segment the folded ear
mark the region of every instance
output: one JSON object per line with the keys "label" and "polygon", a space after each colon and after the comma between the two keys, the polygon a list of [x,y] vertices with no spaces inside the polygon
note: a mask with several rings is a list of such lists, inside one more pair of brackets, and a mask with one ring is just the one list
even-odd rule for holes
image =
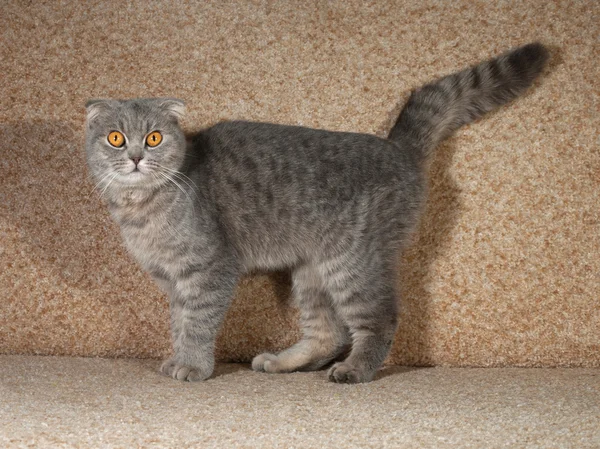
{"label": "folded ear", "polygon": [[111,108],[111,100],[95,99],[94,100],[90,100],[86,103],[87,121],[89,122],[93,121],[97,117],[104,112],[108,112]]}
{"label": "folded ear", "polygon": [[179,120],[184,116],[185,112],[185,105],[183,101],[178,99],[172,98],[166,98],[160,100],[160,106],[166,110],[170,115]]}

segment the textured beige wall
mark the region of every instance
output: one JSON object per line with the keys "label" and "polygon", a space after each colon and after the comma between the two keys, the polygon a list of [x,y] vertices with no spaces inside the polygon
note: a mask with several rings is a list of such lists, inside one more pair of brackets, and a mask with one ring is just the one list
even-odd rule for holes
{"label": "textured beige wall", "polygon": [[[409,89],[515,46],[538,39],[560,50],[547,74],[526,97],[461,131],[441,147],[432,167],[431,200],[414,244],[405,256],[400,278],[403,295],[401,325],[389,362],[413,364],[555,366],[600,366],[600,157],[599,152],[600,108],[600,3],[592,1],[446,1],[416,0],[368,3],[361,0],[330,2],[224,2],[175,7],[173,2],[63,2],[25,2],[5,0],[2,7],[0,51],[0,353],[17,353],[160,357],[170,352],[167,302],[122,248],[118,231],[91,185],[83,159],[83,105],[89,97],[177,96],[188,101],[185,129],[193,130],[221,119],[240,118],[385,134]],[[243,278],[219,340],[219,358],[246,361],[260,351],[281,349],[298,338],[294,312],[287,304],[289,280],[284,273]]]}

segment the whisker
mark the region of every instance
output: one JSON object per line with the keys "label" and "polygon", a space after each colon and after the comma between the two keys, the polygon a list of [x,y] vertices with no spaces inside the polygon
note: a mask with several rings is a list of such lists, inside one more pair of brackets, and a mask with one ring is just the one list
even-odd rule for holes
{"label": "whisker", "polygon": [[165,229],[169,234],[172,237],[180,241],[185,241],[184,237],[178,229],[174,226],[173,226],[169,220],[169,216],[166,214],[162,214],[161,216],[164,220],[165,225]]}
{"label": "whisker", "polygon": [[188,176],[183,173],[179,171],[162,165],[157,162],[152,161],[152,163],[171,174],[177,177],[177,179],[187,184],[192,190],[195,196],[197,197],[196,191],[197,187],[194,183]]}
{"label": "whisker", "polygon": [[193,200],[187,191],[178,183],[171,177],[164,173],[160,171],[155,172],[162,176],[166,179],[171,182],[184,193],[192,205],[192,208],[194,206],[194,202]]}
{"label": "whisker", "polygon": [[90,193],[87,198],[89,199],[94,192],[98,193],[98,189],[99,187],[107,178],[113,174],[109,172],[109,173],[102,177],[93,187]]}
{"label": "whisker", "polygon": [[110,185],[118,175],[118,173],[114,173],[113,175],[107,184],[100,193],[101,198],[107,190]]}

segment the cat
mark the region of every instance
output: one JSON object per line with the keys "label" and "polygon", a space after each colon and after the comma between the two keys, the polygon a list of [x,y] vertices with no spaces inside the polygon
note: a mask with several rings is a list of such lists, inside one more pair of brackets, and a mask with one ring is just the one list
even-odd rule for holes
{"label": "cat", "polygon": [[176,99],[91,100],[86,104],[86,161],[130,252],[169,296],[174,354],[159,368],[163,374],[180,380],[195,381],[207,379],[213,373],[215,338],[231,300],[239,275],[254,269],[291,269],[294,298],[299,309],[303,337],[295,345],[277,354],[264,353],[252,359],[253,370],[274,373],[321,369],[329,364],[328,379],[339,383],[370,382],[389,352],[397,326],[398,302],[395,287],[400,252],[408,243],[426,199],[427,162],[439,142],[460,127],[522,94],[542,71],[549,56],[545,46],[534,42],[414,90],[386,139],[368,135],[244,121],[221,122],[196,134],[188,143],[179,125],[185,103]]}

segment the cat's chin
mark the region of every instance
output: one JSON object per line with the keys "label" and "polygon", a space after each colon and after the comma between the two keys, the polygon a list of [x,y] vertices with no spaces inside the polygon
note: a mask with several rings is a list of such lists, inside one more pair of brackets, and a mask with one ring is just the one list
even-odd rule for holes
{"label": "cat's chin", "polygon": [[157,178],[153,177],[146,173],[139,171],[134,171],[127,174],[119,175],[116,180],[121,184],[125,186],[134,187],[142,187],[147,186],[149,187],[157,184]]}

